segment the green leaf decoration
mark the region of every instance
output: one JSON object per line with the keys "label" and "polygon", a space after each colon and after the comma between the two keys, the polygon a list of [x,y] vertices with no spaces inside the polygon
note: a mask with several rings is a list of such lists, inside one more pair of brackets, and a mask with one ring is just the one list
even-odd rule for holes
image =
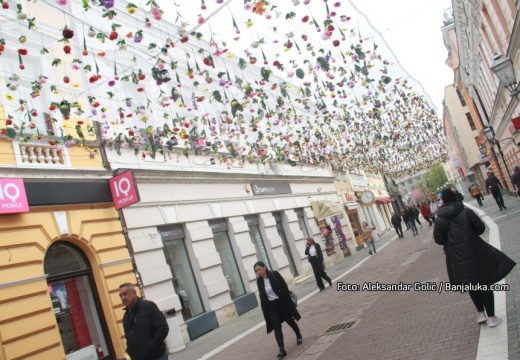
{"label": "green leaf decoration", "polygon": [[296,75],[299,79],[303,79],[305,76],[305,75],[304,71],[300,68],[298,68],[295,73]]}

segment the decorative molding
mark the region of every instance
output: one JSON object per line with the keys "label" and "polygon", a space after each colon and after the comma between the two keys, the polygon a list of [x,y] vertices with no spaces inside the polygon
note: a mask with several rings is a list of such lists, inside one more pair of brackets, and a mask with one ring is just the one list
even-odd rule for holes
{"label": "decorative molding", "polygon": [[38,276],[9,282],[1,283],[0,284],[0,289],[5,288],[7,288],[21,285],[42,280],[46,280],[48,274]]}

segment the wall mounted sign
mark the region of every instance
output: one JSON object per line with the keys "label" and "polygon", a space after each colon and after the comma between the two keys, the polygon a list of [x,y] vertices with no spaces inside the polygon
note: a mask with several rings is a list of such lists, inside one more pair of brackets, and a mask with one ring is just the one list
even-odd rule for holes
{"label": "wall mounted sign", "polygon": [[132,171],[128,170],[110,179],[109,183],[113,199],[115,209],[120,209],[135,203],[140,200],[135,181]]}
{"label": "wall mounted sign", "polygon": [[254,195],[265,195],[286,194],[291,193],[291,189],[289,183],[285,182],[275,182],[264,181],[258,182],[251,183],[251,189]]}
{"label": "wall mounted sign", "polygon": [[29,212],[29,207],[28,203],[25,189],[23,179],[11,178],[12,179],[0,179],[0,214],[9,214]]}

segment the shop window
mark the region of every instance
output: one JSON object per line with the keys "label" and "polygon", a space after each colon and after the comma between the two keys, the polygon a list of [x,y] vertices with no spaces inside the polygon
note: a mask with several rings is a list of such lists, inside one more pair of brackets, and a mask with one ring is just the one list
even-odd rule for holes
{"label": "shop window", "polygon": [[90,264],[79,248],[64,242],[56,242],[50,247],[45,256],[44,265],[44,270],[47,275],[48,289],[65,353],[67,358],[111,359],[109,345],[106,340],[107,336],[106,325],[103,318],[98,297],[94,287]]}
{"label": "shop window", "polygon": [[229,237],[228,232],[227,224],[225,220],[220,220],[216,221],[210,221],[209,223],[214,235],[215,246],[221,259],[221,266],[229,286],[231,299],[234,299],[239,296],[245,294],[245,290],[236,259]]}
{"label": "shop window", "polygon": [[176,292],[179,297],[182,306],[181,310],[184,320],[188,319],[203,312],[204,309],[199,291],[185,243],[185,235],[182,226],[179,225],[157,228],[163,241],[163,248],[167,264],[169,265],[172,275],[172,281]]}
{"label": "shop window", "polygon": [[309,231],[304,217],[304,213],[303,209],[296,209],[295,211],[297,215],[298,224],[300,229],[303,234],[304,238],[306,238],[310,237],[310,231]]}
{"label": "shop window", "polygon": [[273,217],[274,217],[276,222],[276,226],[278,234],[282,240],[282,247],[285,254],[288,260],[291,273],[294,276],[298,276],[298,272],[288,241],[282,222],[282,217],[280,213],[273,213]]}
{"label": "shop window", "polygon": [[247,222],[249,227],[249,231],[251,239],[255,247],[256,251],[257,258],[269,267],[269,269],[273,269],[272,268],[264,243],[260,230],[259,225],[258,216],[249,216],[245,218]]}

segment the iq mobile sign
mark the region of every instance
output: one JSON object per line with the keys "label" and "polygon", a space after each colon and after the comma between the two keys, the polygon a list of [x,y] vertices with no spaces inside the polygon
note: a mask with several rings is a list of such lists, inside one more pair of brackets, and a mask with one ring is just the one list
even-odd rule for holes
{"label": "iq mobile sign", "polygon": [[28,212],[29,211],[29,207],[25,190],[23,179],[0,179],[0,214],[8,214]]}
{"label": "iq mobile sign", "polygon": [[135,182],[134,178],[133,173],[129,170],[118,175],[110,179],[109,183],[113,199],[115,209],[120,209],[135,203],[139,201],[139,196]]}

